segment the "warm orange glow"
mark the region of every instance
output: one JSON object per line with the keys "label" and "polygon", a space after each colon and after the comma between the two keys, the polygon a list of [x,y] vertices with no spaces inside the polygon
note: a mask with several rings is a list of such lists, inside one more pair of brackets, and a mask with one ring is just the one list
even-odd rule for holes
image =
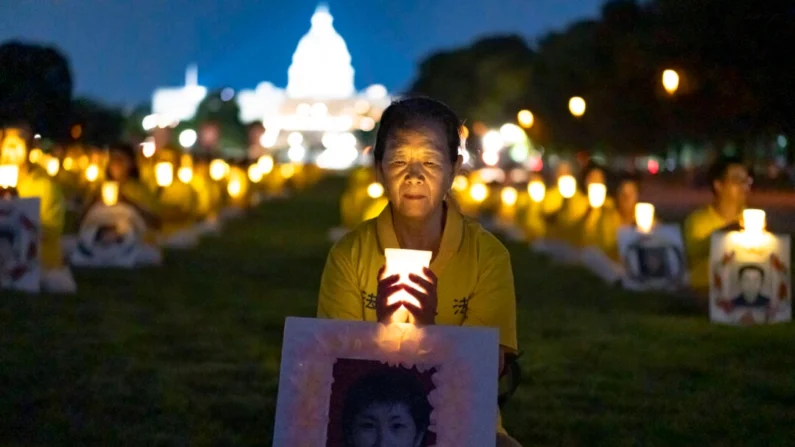
{"label": "warm orange glow", "polygon": [[90,164],[86,169],[85,173],[86,179],[90,182],[94,182],[98,179],[99,175],[99,167],[95,164]]}
{"label": "warm orange glow", "polygon": [[488,196],[488,189],[486,185],[482,183],[474,183],[470,188],[470,196],[474,201],[479,203],[484,201]]}
{"label": "warm orange glow", "polygon": [[223,160],[219,159],[215,159],[210,163],[209,168],[209,173],[212,180],[219,181],[225,178],[230,172],[230,168],[228,164]]}
{"label": "warm orange glow", "polygon": [[227,185],[227,191],[230,197],[235,198],[239,198],[242,194],[242,183],[239,178],[235,177],[230,180]]}
{"label": "warm orange glow", "polygon": [[583,116],[586,110],[586,104],[585,100],[581,97],[572,97],[569,102],[569,109],[572,115],[578,118]]}
{"label": "warm orange glow", "polygon": [[384,193],[384,189],[382,185],[377,182],[373,182],[368,186],[367,191],[369,197],[375,199],[382,197]]}
{"label": "warm orange glow", "polygon": [[603,206],[605,202],[606,198],[606,185],[598,183],[588,184],[588,193],[589,203],[592,208],[599,208]]}
{"label": "warm orange glow", "polygon": [[649,233],[653,228],[655,212],[655,206],[649,203],[637,203],[635,207],[635,219],[638,230],[644,233]]}
{"label": "warm orange glow", "polygon": [[81,137],[83,132],[82,127],[81,125],[75,125],[71,127],[70,133],[71,137],[76,140],[80,138]]}
{"label": "warm orange glow", "polygon": [[518,193],[516,189],[512,187],[508,186],[503,188],[501,192],[501,199],[503,204],[509,207],[511,207],[515,205],[517,201],[518,197]]}
{"label": "warm orange glow", "polygon": [[0,165],[0,187],[5,188],[16,188],[17,186],[19,174],[19,167],[16,165],[6,164],[8,165]]}
{"label": "warm orange glow", "polygon": [[534,123],[534,116],[531,111],[525,109],[518,112],[517,116],[517,120],[520,126],[526,129],[531,128]]}
{"label": "warm orange glow", "polygon": [[43,157],[44,154],[42,150],[38,148],[34,148],[29,151],[28,158],[30,162],[31,163],[35,164],[39,162]]}
{"label": "warm orange glow", "polygon": [[248,167],[247,173],[249,180],[253,183],[257,183],[261,181],[264,175],[260,166],[257,162]]}
{"label": "warm orange glow", "polygon": [[274,162],[273,158],[269,155],[263,155],[257,160],[257,164],[258,164],[263,175],[266,175],[272,172],[274,166]]}
{"label": "warm orange glow", "polygon": [[172,163],[168,162],[160,162],[155,165],[155,176],[156,182],[159,187],[169,187],[173,182],[174,171]]}
{"label": "warm orange glow", "polygon": [[50,176],[55,177],[58,173],[60,169],[60,160],[55,157],[49,157],[46,163],[45,168],[47,172]]}
{"label": "warm orange glow", "polygon": [[680,75],[674,70],[668,69],[663,72],[662,79],[662,83],[664,88],[668,94],[673,95],[678,89],[680,81]]}
{"label": "warm orange glow", "polygon": [[[423,268],[429,267],[432,256],[432,252],[428,251],[395,249],[385,249],[386,267],[383,277],[388,277],[394,275],[400,275],[399,283],[404,284],[413,285],[414,283],[409,279],[409,275],[413,274],[424,277]],[[387,298],[387,306],[399,302],[406,302],[415,306],[420,307],[419,301],[407,292],[402,290]],[[409,320],[409,311],[402,306],[393,316],[393,322],[405,322]]]}
{"label": "warm orange glow", "polygon": [[117,203],[118,199],[119,191],[119,186],[118,182],[112,181],[105,181],[102,186],[101,194],[103,202],[106,206],[113,206]]}
{"label": "warm orange glow", "polygon": [[296,167],[291,164],[284,164],[280,166],[280,172],[281,176],[285,179],[289,179],[293,177],[295,174],[295,168]]}
{"label": "warm orange glow", "polygon": [[747,209],[743,211],[742,218],[744,232],[754,234],[760,234],[764,232],[766,227],[766,212],[760,209]]}
{"label": "warm orange glow", "polygon": [[193,177],[193,169],[189,166],[183,166],[178,169],[177,174],[178,179],[183,183],[187,184],[191,182]]}
{"label": "warm orange glow", "polygon": [[542,181],[538,180],[534,180],[528,184],[528,192],[530,196],[532,201],[536,203],[540,203],[544,200],[546,191],[546,186]]}
{"label": "warm orange glow", "polygon": [[562,197],[566,199],[570,199],[575,195],[577,186],[577,181],[573,176],[569,175],[561,175],[558,180],[558,189]]}
{"label": "warm orange glow", "polygon": [[458,192],[462,192],[466,190],[469,186],[469,182],[466,176],[462,175],[459,175],[454,178],[452,189]]}

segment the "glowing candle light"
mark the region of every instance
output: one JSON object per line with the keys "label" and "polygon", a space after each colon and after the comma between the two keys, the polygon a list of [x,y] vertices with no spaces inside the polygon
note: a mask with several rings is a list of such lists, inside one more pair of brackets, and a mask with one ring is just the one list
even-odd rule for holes
{"label": "glowing candle light", "polygon": [[30,163],[36,164],[37,163],[42,159],[44,154],[42,150],[38,148],[34,148],[32,149],[31,149],[28,156],[29,158]]}
{"label": "glowing candle light", "polygon": [[173,178],[174,174],[173,165],[169,162],[160,162],[155,165],[155,174],[156,182],[159,187],[169,187],[173,182]]}
{"label": "glowing candle light", "polygon": [[273,158],[269,155],[264,155],[258,158],[257,163],[263,175],[266,175],[272,172],[274,166],[274,162]]}
{"label": "glowing candle light", "polygon": [[291,164],[284,164],[280,166],[280,172],[281,176],[285,179],[289,179],[293,177],[295,174],[295,167]]}
{"label": "glowing candle light", "polygon": [[[384,277],[392,276],[396,274],[400,276],[399,284],[416,285],[408,278],[411,273],[419,276],[424,277],[423,268],[429,268],[433,252],[427,251],[396,249],[385,249],[386,267]],[[415,306],[420,307],[420,303],[414,297],[404,290],[402,290],[387,298],[387,305],[391,305],[399,302],[405,302]],[[406,322],[409,318],[409,312],[402,305],[393,316],[393,322]]]}
{"label": "glowing candle light", "polygon": [[569,175],[564,175],[558,178],[558,189],[562,197],[568,199],[572,198],[576,194],[577,181],[573,176]]}
{"label": "glowing candle light", "polygon": [[455,191],[460,192],[464,191],[468,188],[469,184],[468,180],[465,176],[461,175],[457,175],[454,180],[452,187]]}
{"label": "glowing candle light", "polygon": [[249,180],[253,183],[258,183],[263,179],[264,175],[258,163],[254,163],[248,167],[247,173]]}
{"label": "glowing candle light", "polygon": [[503,204],[509,207],[511,207],[515,205],[517,201],[518,197],[518,193],[516,189],[510,186],[502,189],[501,194],[501,199]]}
{"label": "glowing candle light", "polygon": [[486,186],[482,183],[476,183],[471,186],[470,191],[470,195],[473,200],[478,203],[483,202],[487,198],[488,194],[488,190]]}
{"label": "glowing candle light", "polygon": [[606,198],[606,187],[604,184],[594,183],[588,185],[588,195],[589,203],[592,208],[599,208],[603,206],[605,202]]}
{"label": "glowing candle light", "polygon": [[237,178],[231,178],[227,185],[227,191],[230,197],[235,198],[239,198],[242,193],[242,182]]}
{"label": "glowing candle light", "polygon": [[0,188],[9,189],[15,189],[17,186],[19,174],[19,167],[16,165],[0,165]]}
{"label": "glowing candle light", "polygon": [[760,209],[745,209],[742,214],[743,224],[743,230],[748,233],[756,234],[760,234],[764,232],[766,227],[766,212]]}
{"label": "glowing candle light", "polygon": [[193,177],[193,169],[188,166],[183,166],[178,169],[177,176],[179,180],[183,183],[187,184],[191,182]]}
{"label": "glowing candle light", "polygon": [[536,203],[540,203],[544,200],[546,191],[546,187],[544,183],[540,180],[536,180],[528,183],[528,192],[530,196],[532,201]]}
{"label": "glowing candle light", "polygon": [[60,169],[60,162],[58,158],[54,157],[51,157],[47,160],[45,168],[47,172],[50,176],[55,177],[58,173]]}
{"label": "glowing candle light", "polygon": [[216,181],[219,181],[225,178],[229,174],[230,169],[227,163],[223,160],[219,159],[214,159],[210,164],[209,168],[210,178]]}
{"label": "glowing candle light", "polygon": [[379,182],[374,182],[369,185],[367,189],[367,193],[370,198],[376,199],[382,197],[384,193],[384,188]]}
{"label": "glowing candle light", "polygon": [[647,203],[637,203],[635,207],[635,219],[637,227],[641,232],[646,233],[650,232],[653,227],[654,221],[655,209],[654,205]]}
{"label": "glowing candle light", "polygon": [[155,142],[151,140],[147,140],[141,144],[142,155],[146,158],[150,158],[155,154],[156,150]]}
{"label": "glowing candle light", "polygon": [[94,182],[98,179],[99,173],[99,167],[95,164],[90,164],[86,169],[85,173],[86,179],[90,182]]}
{"label": "glowing candle light", "polygon": [[106,206],[113,206],[117,203],[118,199],[119,191],[119,186],[118,182],[112,181],[107,181],[102,184],[101,194],[103,202]]}
{"label": "glowing candle light", "polygon": [[63,160],[63,168],[68,171],[70,171],[74,168],[75,162],[73,158],[68,156]]}

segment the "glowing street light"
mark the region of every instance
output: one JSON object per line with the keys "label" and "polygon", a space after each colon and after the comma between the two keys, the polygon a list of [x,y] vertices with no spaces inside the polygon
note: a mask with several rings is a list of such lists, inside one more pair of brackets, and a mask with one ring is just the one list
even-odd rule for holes
{"label": "glowing street light", "polygon": [[680,81],[680,77],[676,70],[668,69],[663,72],[662,79],[662,83],[664,88],[669,95],[673,95],[678,89]]}
{"label": "glowing street light", "polygon": [[571,113],[574,117],[579,118],[583,116],[586,110],[586,102],[582,97],[576,96],[569,99],[569,109]]}
{"label": "glowing street light", "polygon": [[526,129],[528,129],[532,127],[534,123],[534,116],[531,111],[525,109],[518,112],[517,116],[517,120],[520,126]]}
{"label": "glowing street light", "polygon": [[196,143],[198,136],[196,131],[192,129],[184,129],[179,135],[178,139],[181,146],[186,149],[192,147]]}

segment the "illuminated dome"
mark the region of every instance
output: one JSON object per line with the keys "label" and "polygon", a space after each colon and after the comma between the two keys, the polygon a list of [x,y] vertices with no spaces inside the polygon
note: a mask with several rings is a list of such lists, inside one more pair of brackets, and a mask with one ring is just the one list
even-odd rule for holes
{"label": "illuminated dome", "polygon": [[293,56],[292,64],[288,72],[287,95],[293,98],[338,99],[350,98],[355,94],[354,79],[354,70],[351,64],[351,57],[344,40],[336,31],[333,26],[333,18],[325,5],[319,5],[310,21],[312,25],[308,33],[302,37]]}

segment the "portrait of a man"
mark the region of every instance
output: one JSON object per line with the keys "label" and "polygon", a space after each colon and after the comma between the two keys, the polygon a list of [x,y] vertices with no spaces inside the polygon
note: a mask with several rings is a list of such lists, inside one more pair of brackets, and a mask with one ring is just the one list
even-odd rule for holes
{"label": "portrait of a man", "polygon": [[765,271],[758,265],[750,264],[741,267],[738,271],[738,279],[740,291],[739,295],[732,299],[731,303],[734,308],[747,308],[760,309],[767,308],[770,304],[770,298],[763,295],[762,290],[765,279]]}
{"label": "portrait of a man", "polygon": [[640,246],[637,253],[640,275],[645,278],[662,279],[669,277],[667,265],[668,247],[644,247]]}
{"label": "portrait of a man", "polygon": [[106,247],[115,245],[119,244],[124,240],[118,229],[116,225],[103,225],[96,230],[95,240],[96,244],[102,247]]}

